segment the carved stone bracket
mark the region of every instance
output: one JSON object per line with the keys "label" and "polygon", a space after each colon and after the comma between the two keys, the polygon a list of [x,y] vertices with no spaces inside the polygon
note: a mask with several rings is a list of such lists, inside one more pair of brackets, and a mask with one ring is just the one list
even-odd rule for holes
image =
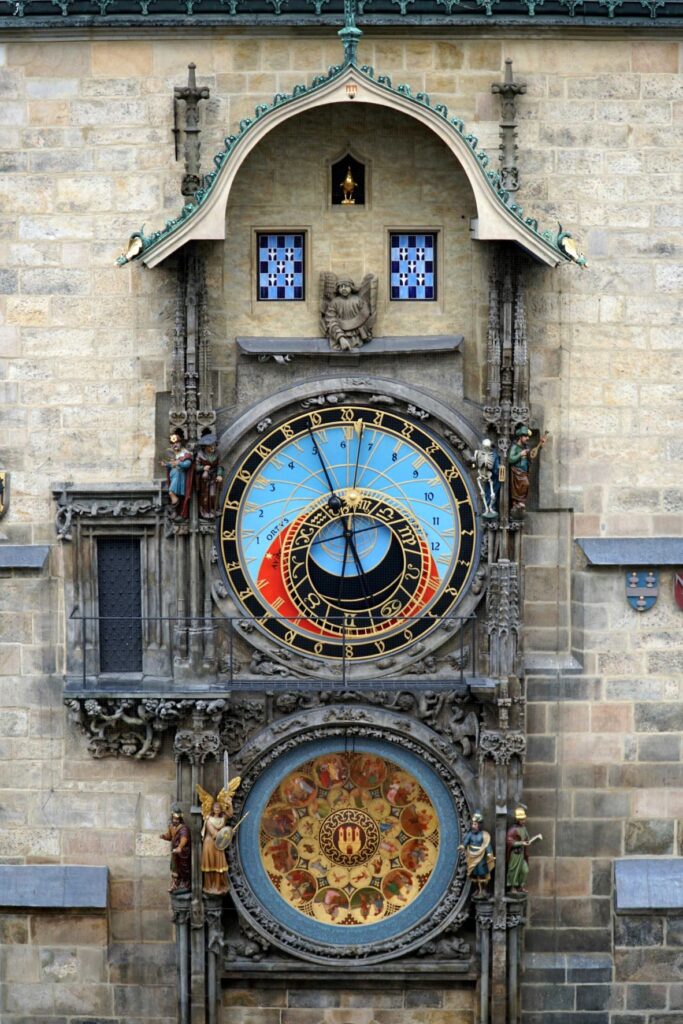
{"label": "carved stone bracket", "polygon": [[482,731],[480,735],[479,752],[480,759],[492,758],[496,764],[508,765],[513,757],[523,758],[526,750],[526,736],[520,732],[504,732]]}
{"label": "carved stone bracket", "polygon": [[119,521],[133,518],[148,517],[160,517],[162,513],[162,492],[160,483],[153,483],[149,485],[100,485],[78,486],[65,482],[52,485],[53,496],[57,505],[55,524],[57,535],[60,540],[71,540],[74,519]]}
{"label": "carved stone bracket", "polygon": [[193,710],[196,702],[188,699],[177,700],[162,698],[66,698],[64,702],[68,710],[70,718],[88,738],[88,750],[93,757],[125,756],[140,760],[155,758],[160,750],[165,732],[179,723]]}
{"label": "carved stone bracket", "polygon": [[177,730],[174,739],[174,754],[176,762],[182,758],[194,765],[203,765],[209,756],[218,759],[223,748],[219,731],[221,719],[227,706],[227,701],[221,699],[212,701],[194,701],[191,726]]}
{"label": "carved stone bracket", "polygon": [[[423,722],[434,732],[433,746],[447,759],[459,758],[470,764],[478,748],[480,729],[477,706],[465,690],[420,690],[360,690],[333,691],[316,689],[268,693],[261,696],[221,698],[214,700],[190,698],[177,699],[156,697],[142,698],[127,697],[89,698],[80,696],[68,697],[64,701],[71,719],[88,738],[88,749],[93,757],[125,756],[137,759],[152,759],[160,752],[164,732],[176,728],[173,745],[175,760],[182,758],[194,764],[203,764],[208,756],[218,757],[223,749],[236,755],[260,729],[269,724],[276,735],[289,728],[288,721],[291,714],[326,708],[333,703],[381,708],[391,713],[393,728],[403,734],[409,734]],[[362,720],[363,709],[350,707],[346,715]]]}
{"label": "carved stone bracket", "polygon": [[203,894],[204,914],[204,920],[207,926],[206,947],[209,952],[219,955],[222,953],[223,945],[223,930],[222,925],[223,897]]}

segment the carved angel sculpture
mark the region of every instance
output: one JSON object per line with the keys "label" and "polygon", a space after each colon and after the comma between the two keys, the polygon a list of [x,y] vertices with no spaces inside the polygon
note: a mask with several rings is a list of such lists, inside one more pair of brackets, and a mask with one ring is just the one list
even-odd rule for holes
{"label": "carved angel sculpture", "polygon": [[233,806],[232,799],[242,780],[238,777],[231,781],[227,789],[223,788],[215,798],[198,784],[196,788],[200,800],[204,822],[202,830],[202,849],[201,866],[203,892],[214,895],[221,895],[228,891],[228,865],[224,849],[219,848],[222,844],[216,845],[216,840],[219,834],[227,825],[227,820],[233,816]]}
{"label": "carved angel sculpture", "polygon": [[321,275],[321,296],[320,309],[322,330],[328,339],[333,350],[350,350],[359,348],[366,342],[371,340],[377,308],[377,277],[372,274],[366,274],[358,288],[350,277],[343,276],[338,278],[334,273],[324,271]]}

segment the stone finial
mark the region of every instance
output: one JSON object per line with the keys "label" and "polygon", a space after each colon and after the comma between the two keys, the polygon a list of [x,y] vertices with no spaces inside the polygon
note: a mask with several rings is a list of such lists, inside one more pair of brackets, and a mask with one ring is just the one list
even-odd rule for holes
{"label": "stone finial", "polygon": [[[191,197],[197,192],[201,185],[200,164],[200,136],[201,130],[199,122],[199,102],[210,98],[210,91],[208,87],[197,87],[196,80],[196,66],[193,62],[188,67],[188,86],[174,87],[174,102],[177,110],[177,104],[179,100],[185,102],[185,124],[183,129],[185,138],[185,174],[182,181],[181,190],[182,195]],[[175,128],[176,137],[179,129]]]}
{"label": "stone finial", "polygon": [[501,186],[508,191],[516,191],[519,186],[519,173],[517,165],[517,152],[518,148],[516,142],[517,129],[516,118],[516,97],[526,92],[526,84],[513,81],[512,60],[508,57],[505,61],[505,70],[503,82],[491,84],[491,93],[501,95],[500,149],[501,175]]}

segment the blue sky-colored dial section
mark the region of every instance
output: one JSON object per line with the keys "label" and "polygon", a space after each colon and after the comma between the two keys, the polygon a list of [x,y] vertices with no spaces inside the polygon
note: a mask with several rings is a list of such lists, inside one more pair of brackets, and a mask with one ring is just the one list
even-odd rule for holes
{"label": "blue sky-colored dial section", "polygon": [[[344,575],[349,577],[358,575],[358,568],[349,552],[349,547],[338,523],[332,522],[321,529],[315,541],[311,543],[310,549],[311,557],[319,567],[332,574],[339,575],[344,571]],[[391,543],[391,531],[387,526],[380,524],[366,516],[361,515],[354,517],[354,541],[360,564],[367,573],[380,564],[387,554]]]}
{"label": "blue sky-colored dial section", "polygon": [[[441,578],[445,578],[458,553],[457,516],[452,492],[439,469],[423,451],[406,439],[374,426],[366,425],[361,432],[355,424],[339,424],[313,430],[313,438],[305,434],[289,441],[265,462],[245,494],[239,531],[243,562],[252,581],[256,583],[263,558],[273,541],[285,528],[329,496],[330,490],[319,456],[323,457],[334,490],[342,496],[351,489],[380,496],[408,515],[419,529]],[[331,524],[317,539],[321,542],[311,548],[311,555],[326,571],[340,571],[343,560],[344,541],[340,531]],[[365,571],[380,561],[390,542],[390,530],[386,527],[374,527],[368,522],[367,534],[356,532],[359,552]],[[354,526],[357,532],[364,527],[358,515]]]}

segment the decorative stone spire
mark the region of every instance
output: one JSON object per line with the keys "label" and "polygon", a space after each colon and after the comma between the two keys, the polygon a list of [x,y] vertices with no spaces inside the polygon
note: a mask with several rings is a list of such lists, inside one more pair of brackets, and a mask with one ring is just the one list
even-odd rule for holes
{"label": "decorative stone spire", "polygon": [[196,66],[193,62],[188,67],[188,86],[174,87],[174,99],[176,103],[181,99],[185,104],[185,124],[184,128],[185,142],[185,174],[182,181],[181,190],[182,195],[192,197],[201,186],[200,163],[200,148],[199,101],[210,98],[210,91],[208,87],[198,88],[196,82]]}
{"label": "decorative stone spire", "polygon": [[357,46],[363,34],[361,30],[355,25],[356,4],[356,0],[344,0],[345,26],[337,33],[342,41],[344,48],[344,65],[357,64]]}
{"label": "decorative stone spire", "polygon": [[517,152],[518,148],[516,142],[517,129],[515,96],[526,93],[526,84],[514,82],[512,72],[512,60],[508,58],[505,62],[505,68],[504,79],[502,83],[493,83],[491,89],[493,94],[499,94],[501,98],[500,148],[501,176],[501,186],[508,191],[516,191],[519,186],[519,172],[517,166]]}

